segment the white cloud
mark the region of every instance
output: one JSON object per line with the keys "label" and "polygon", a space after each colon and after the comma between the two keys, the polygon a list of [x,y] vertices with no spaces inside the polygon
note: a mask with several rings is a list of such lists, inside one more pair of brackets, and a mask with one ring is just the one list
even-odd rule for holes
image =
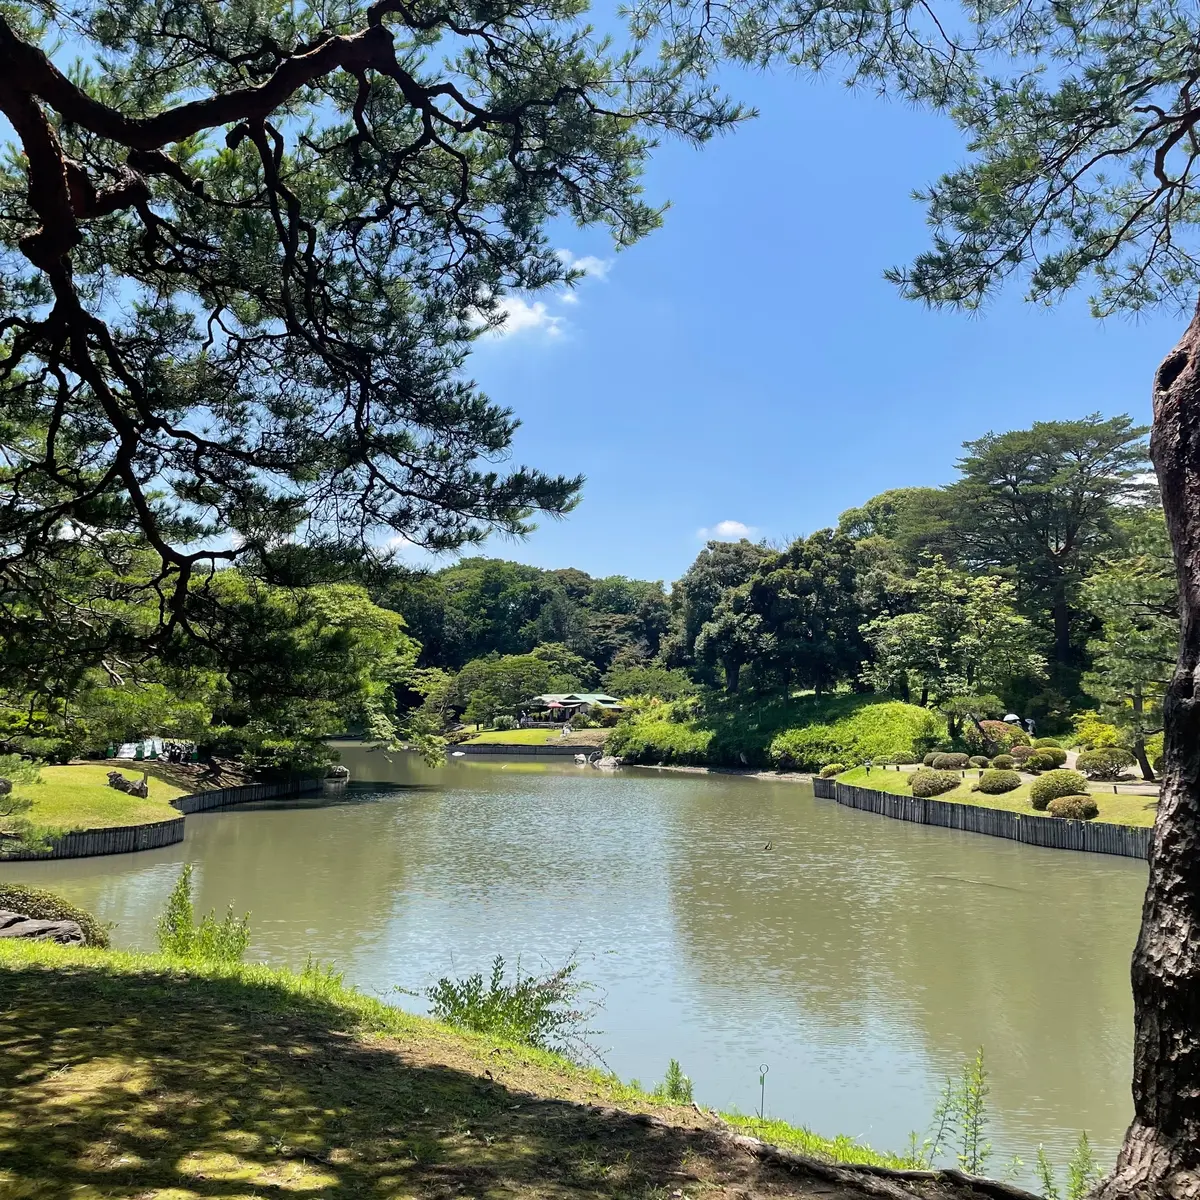
{"label": "white cloud", "polygon": [[568,269],[584,272],[589,279],[605,280],[613,264],[611,259],[603,259],[590,255],[576,257],[570,250],[564,248],[556,251],[556,255]]}
{"label": "white cloud", "polygon": [[[496,316],[503,316],[503,323],[490,329],[486,337],[496,339],[508,338],[514,335],[533,332],[548,338],[556,338],[562,333],[564,318],[551,312],[545,301],[529,301],[518,295],[504,296],[498,303]],[[472,322],[479,327],[487,322],[482,313],[476,312]]]}
{"label": "white cloud", "polygon": [[711,527],[702,528],[697,531],[697,537],[703,540],[734,541],[743,538],[753,538],[758,532],[757,527],[750,526],[739,521],[727,519],[720,521]]}

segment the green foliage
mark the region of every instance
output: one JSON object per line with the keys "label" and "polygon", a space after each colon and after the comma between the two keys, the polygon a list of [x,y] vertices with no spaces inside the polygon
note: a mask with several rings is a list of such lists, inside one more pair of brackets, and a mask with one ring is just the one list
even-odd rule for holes
{"label": "green foliage", "polygon": [[39,888],[0,881],[0,908],[40,920],[69,920],[79,924],[87,946],[107,949],[110,945],[108,932],[92,914],[70,903],[51,892]]}
{"label": "green foliage", "polygon": [[1078,820],[1089,820],[1099,816],[1099,809],[1097,803],[1090,795],[1069,795],[1057,797],[1049,801],[1046,810],[1053,817]]}
{"label": "green foliage", "polygon": [[1005,771],[1010,771],[1014,769],[1016,765],[1016,760],[1012,755],[1006,754],[999,754],[992,759],[991,765],[993,768]]}
{"label": "green foliage", "polygon": [[912,585],[912,612],[876,617],[863,626],[863,634],[875,657],[864,669],[863,678],[878,690],[904,695],[924,693],[947,714],[951,737],[958,738],[965,717],[995,705],[995,697],[980,694],[1009,688],[1014,679],[1041,675],[1045,662],[1036,649],[1031,623],[1015,611],[1015,586],[996,577],[955,571],[939,556],[916,570]]}
{"label": "green foliage", "polygon": [[1115,746],[1109,746],[1079,753],[1075,767],[1090,779],[1101,781],[1115,781],[1123,776],[1127,768],[1131,767],[1135,761],[1134,756],[1125,749]]}
{"label": "green foliage", "polygon": [[713,729],[694,727],[690,722],[681,723],[670,720],[664,716],[619,723],[609,736],[607,747],[609,752],[631,762],[671,765],[703,765],[711,762],[710,747],[715,735]]}
{"label": "green foliage", "polygon": [[1084,795],[1088,794],[1087,781],[1084,776],[1077,771],[1064,769],[1053,769],[1033,781],[1030,787],[1030,798],[1033,809],[1040,811],[1045,811],[1050,801],[1060,797],[1074,795]]}
{"label": "green foliage", "polygon": [[1035,749],[1049,748],[1054,749],[1062,749],[1061,743],[1057,740],[1050,738],[1038,738],[1031,743]]}
{"label": "green foliage", "polygon": [[603,689],[610,694],[622,699],[640,696],[656,696],[664,700],[674,700],[697,692],[697,686],[683,670],[651,665],[616,666],[606,674],[603,681]]}
{"label": "green foliage", "polygon": [[1025,758],[1024,763],[1025,769],[1032,771],[1043,771],[1062,766],[1066,762],[1067,756],[1066,752],[1060,749],[1047,747],[1045,748],[1035,748],[1032,753]]}
{"label": "green foliage", "polygon": [[454,681],[454,703],[464,708],[464,721],[492,724],[499,715],[513,715],[534,696],[547,693],[567,693],[585,690],[583,681],[593,670],[585,660],[560,644],[539,645],[531,653],[520,655],[493,655],[468,662]]}
{"label": "green foliage", "polygon": [[957,1078],[948,1078],[934,1111],[932,1135],[925,1142],[920,1165],[926,1168],[932,1167],[943,1150],[953,1150],[960,1169],[974,1175],[982,1175],[991,1154],[991,1144],[985,1140],[987,1117],[987,1098],[990,1091],[982,1046],[973,1059],[964,1064]]}
{"label": "green foliage", "polygon": [[1036,752],[1034,748],[1028,745],[1014,745],[1010,751],[1010,755],[1016,762],[1018,766],[1023,766],[1028,759]]}
{"label": "green foliage", "polygon": [[845,765],[841,763],[833,763],[825,765],[821,768],[819,774],[821,778],[825,779],[832,778],[841,773],[847,769]]}
{"label": "green foliage", "polygon": [[161,952],[189,961],[239,963],[243,960],[249,944],[249,914],[239,918],[234,913],[231,906],[222,920],[218,922],[214,912],[208,913],[197,926],[194,922],[194,910],[192,896],[192,864],[184,864],[157,924],[158,945]]}
{"label": "green foliage", "polygon": [[923,766],[932,768],[937,758],[941,757],[947,751],[935,750],[924,755],[921,761]]}
{"label": "green foliage", "polygon": [[982,772],[978,781],[973,785],[972,790],[991,795],[1003,794],[1014,790],[1021,785],[1021,777],[1016,771],[1003,769],[989,769]]}
{"label": "green foliage", "polygon": [[989,760],[986,756],[980,755],[973,755],[969,761],[971,766],[982,769],[986,768],[990,765]]}
{"label": "green foliage", "polygon": [[519,960],[513,980],[508,980],[504,957],[496,955],[487,981],[480,972],[456,981],[445,976],[424,991],[434,1017],[449,1024],[507,1041],[560,1053],[576,1062],[600,1058],[590,1039],[595,1032],[588,1027],[596,1006],[577,1007],[578,998],[592,989],[577,978],[578,962],[574,957],[560,967],[541,976],[522,974]]}
{"label": "green foliage", "polygon": [[963,740],[974,749],[1002,753],[1011,751],[1015,746],[1028,746],[1030,742],[1028,734],[1019,726],[1001,721],[984,719],[977,724],[968,721],[963,730]]}
{"label": "green foliage", "polygon": [[937,771],[960,771],[966,769],[971,762],[967,754],[956,752],[950,752],[936,755],[931,766]]}
{"label": "green foliage", "polygon": [[[883,762],[897,755],[914,758],[923,748],[941,735],[942,729],[934,714],[915,706],[896,701],[870,703],[860,700],[847,715],[832,722],[819,722],[782,732],[771,740],[769,752],[771,762],[780,769],[815,770],[832,759],[850,764],[866,761]],[[815,702],[810,706],[816,716],[821,706]]]}
{"label": "green foliage", "polygon": [[684,1074],[678,1061],[671,1057],[663,1081],[654,1088],[651,1094],[655,1099],[674,1104],[692,1104],[694,1100],[692,1080]]}
{"label": "green foliage", "polygon": [[943,771],[921,768],[912,774],[909,782],[913,796],[927,798],[936,796],[955,789],[963,782],[961,776],[955,772]]}
{"label": "green foliage", "polygon": [[1072,718],[1075,745],[1081,749],[1092,749],[1104,747],[1117,746],[1121,745],[1121,731],[1114,725],[1103,720],[1096,711],[1085,710],[1076,714]]}
{"label": "green foliage", "polygon": [[514,729],[518,727],[518,722],[515,717],[504,715],[500,715],[495,718],[493,722],[493,728],[500,731],[506,731]]}

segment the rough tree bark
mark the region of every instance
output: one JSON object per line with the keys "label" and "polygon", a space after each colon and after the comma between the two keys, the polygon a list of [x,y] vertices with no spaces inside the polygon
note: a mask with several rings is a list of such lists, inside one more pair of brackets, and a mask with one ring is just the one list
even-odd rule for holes
{"label": "rough tree bark", "polygon": [[1200,309],[1180,341],[1162,363],[1155,378],[1151,456],[1159,479],[1178,572],[1182,626],[1179,659],[1164,700],[1165,742],[1162,792],[1151,846],[1149,881],[1132,968],[1135,1023],[1133,1094],[1135,1114],[1113,1172],[1098,1190],[1104,1200],[1128,1197],[1170,1197],[1175,1200],[1200,1197]]}

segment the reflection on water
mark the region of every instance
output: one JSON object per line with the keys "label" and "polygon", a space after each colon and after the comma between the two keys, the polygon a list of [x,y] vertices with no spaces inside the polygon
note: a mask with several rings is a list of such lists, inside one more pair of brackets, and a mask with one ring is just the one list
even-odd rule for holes
{"label": "reflection on water", "polygon": [[409,758],[355,748],[342,752],[356,782],[341,797],[278,802],[189,817],[186,842],[161,851],[91,860],[5,865],[3,876],[53,887],[114,923],[117,945],[151,947],[154,922],[183,860],[195,863],[198,905],[252,911],[253,956],[300,966],[309,954],[336,962],[359,987],[414,1005],[392,990],[486,967],[493,955],[556,966],[574,949],[607,1001],[601,1017],[608,1064],[624,1078],[659,1079],[670,1055],[680,1059],[704,1102],[751,1111],[758,1103],[758,1063],[768,1063],[767,1106],[772,1115],[898,1149],[926,1123],[943,1077],[983,1044],[991,1070],[995,1170],[1013,1153],[1030,1162],[1040,1141],[1062,1163],[1080,1128],[1110,1157],[1128,1120],[1131,1025],[1128,967],[1145,881],[1145,865],[1132,860],[1051,851],[978,836],[899,823],[816,800],[807,786],[737,777],[626,770],[614,775],[557,763],[457,760],[436,772]]}

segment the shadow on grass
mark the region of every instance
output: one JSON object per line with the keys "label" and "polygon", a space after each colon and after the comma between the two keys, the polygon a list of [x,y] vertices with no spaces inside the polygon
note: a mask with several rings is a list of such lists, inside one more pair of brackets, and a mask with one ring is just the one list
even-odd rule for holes
{"label": "shadow on grass", "polygon": [[7,1200],[109,1197],[264,1197],[302,1194],[329,1198],[474,1195],[666,1196],[693,1181],[704,1188],[733,1188],[746,1195],[804,1193],[803,1181],[721,1147],[706,1129],[669,1127],[591,1104],[543,1098],[555,1073],[517,1062],[519,1055],[463,1044],[430,1030],[395,1039],[362,1039],[352,1030],[354,1015],[335,1004],[296,996],[275,984],[158,973],[112,974],[97,962],[0,968],[0,1191]]}

